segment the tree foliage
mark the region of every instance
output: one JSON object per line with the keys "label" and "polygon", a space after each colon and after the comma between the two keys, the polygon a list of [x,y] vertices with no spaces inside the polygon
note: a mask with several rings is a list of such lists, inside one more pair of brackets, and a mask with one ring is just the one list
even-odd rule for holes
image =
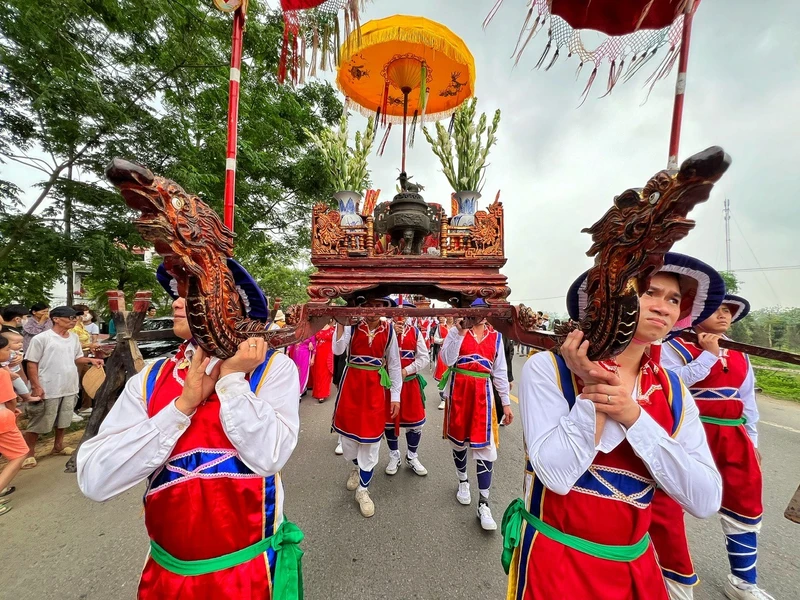
{"label": "tree foliage", "polygon": [[735,294],[738,293],[740,285],[735,273],[726,271],[721,271],[720,274],[723,279],[725,283],[726,288],[726,292]]}
{"label": "tree foliage", "polygon": [[773,348],[795,352],[800,352],[800,308],[767,308],[753,311],[744,319],[732,326],[731,336],[738,341]]}
{"label": "tree foliage", "polygon": [[[153,266],[138,260],[133,250],[144,245],[131,223],[133,214],[104,180],[103,170],[113,156],[120,156],[143,163],[156,173],[170,177],[220,211],[223,199],[231,21],[205,0],[44,0],[34,3],[12,0],[0,6],[0,161],[24,164],[42,173],[38,197],[25,215],[19,213],[18,192],[9,182],[0,181],[0,209],[13,217],[4,228],[0,253],[8,256],[43,227],[61,239],[60,250],[51,255],[63,274],[68,261],[85,265],[93,271],[84,281],[89,292],[102,297],[107,285],[130,292],[134,287],[157,288]],[[237,259],[260,272],[262,283],[280,285],[272,266],[300,286],[308,247],[311,205],[328,197],[332,189],[306,131],[317,133],[338,119],[343,109],[331,85],[314,82],[297,89],[279,85],[276,76],[282,33],[281,19],[262,2],[250,1],[242,67],[236,199]],[[9,293],[31,286],[29,276],[16,272]],[[302,289],[283,288],[282,295],[302,297]],[[54,221],[36,220],[38,214]]]}

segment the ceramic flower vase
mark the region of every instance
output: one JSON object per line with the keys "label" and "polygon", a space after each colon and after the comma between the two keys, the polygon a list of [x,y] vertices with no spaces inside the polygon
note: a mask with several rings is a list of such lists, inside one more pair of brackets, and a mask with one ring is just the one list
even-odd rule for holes
{"label": "ceramic flower vase", "polygon": [[338,201],[338,207],[341,217],[341,225],[349,227],[363,225],[363,218],[356,212],[362,199],[362,194],[352,191],[338,191],[332,195]]}
{"label": "ceramic flower vase", "polygon": [[476,212],[478,207],[478,201],[481,197],[481,193],[476,191],[462,191],[454,193],[458,204],[458,213],[451,218],[450,223],[451,226],[465,227],[474,225]]}

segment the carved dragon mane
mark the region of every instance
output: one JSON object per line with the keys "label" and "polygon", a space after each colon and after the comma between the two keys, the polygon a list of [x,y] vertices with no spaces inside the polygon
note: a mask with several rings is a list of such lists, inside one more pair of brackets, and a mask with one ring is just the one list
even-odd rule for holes
{"label": "carved dragon mane", "polygon": [[[677,171],[664,170],[653,176],[642,189],[630,189],[615,198],[614,204],[599,221],[583,231],[592,234],[593,244],[586,255],[595,257],[595,264],[588,272],[586,286],[588,301],[586,313],[579,326],[590,343],[589,356],[594,360],[615,356],[624,350],[633,338],[637,326],[639,308],[638,291],[647,287],[651,276],[663,266],[664,255],[675,242],[685,237],[696,223],[686,217],[694,206],[707,200],[713,187],[730,165],[731,158],[719,147],[712,147],[685,160]],[[555,331],[559,337],[565,336],[571,329],[566,326]]]}
{"label": "carved dragon mane", "polygon": [[[107,178],[118,188],[126,203],[142,215],[133,222],[143,238],[153,244],[156,250],[164,259],[164,267],[178,281],[178,294],[186,300],[186,313],[190,328],[197,342],[207,351],[220,358],[226,358],[235,354],[239,343],[252,336],[264,337],[273,347],[293,343],[296,333],[293,327],[268,331],[264,322],[247,317],[244,305],[226,261],[232,255],[234,234],[222,223],[217,214],[198,197],[187,193],[176,182],[155,175],[143,166],[121,159],[114,159],[106,170]],[[288,320],[295,315],[287,315]]]}

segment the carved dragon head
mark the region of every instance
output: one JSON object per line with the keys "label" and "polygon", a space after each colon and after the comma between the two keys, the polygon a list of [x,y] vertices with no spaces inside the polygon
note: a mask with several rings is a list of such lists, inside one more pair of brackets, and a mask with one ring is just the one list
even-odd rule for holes
{"label": "carved dragon head", "polygon": [[[115,158],[106,169],[107,178],[118,188],[127,205],[141,213],[134,223],[144,239],[152,243],[157,251],[164,259],[165,268],[179,281],[179,288],[188,281],[187,276],[195,276],[202,285],[211,263],[232,256],[234,235],[220,220],[217,214],[198,197],[186,193],[183,188],[173,181],[153,174],[149,169],[130,161]],[[187,288],[179,289],[181,296],[187,297]]]}
{"label": "carved dragon head", "polygon": [[585,316],[580,325],[590,343],[590,357],[594,359],[611,357],[625,349],[635,333],[638,316],[638,291],[648,285],[650,277],[663,266],[664,255],[675,242],[686,236],[696,223],[686,217],[694,206],[707,200],[713,187],[730,165],[731,158],[719,147],[712,147],[685,160],[677,171],[664,170],[653,176],[642,189],[628,189],[614,199],[614,204],[598,222],[583,231],[592,234],[593,244],[587,254],[595,257],[595,264],[589,271],[587,278],[588,303]]}

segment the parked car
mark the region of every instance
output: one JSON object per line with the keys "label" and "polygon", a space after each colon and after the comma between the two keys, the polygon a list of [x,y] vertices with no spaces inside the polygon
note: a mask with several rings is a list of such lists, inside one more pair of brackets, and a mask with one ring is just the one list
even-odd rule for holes
{"label": "parked car", "polygon": [[[146,361],[173,354],[177,351],[183,340],[174,335],[168,339],[147,341],[138,341],[137,343],[143,358]],[[142,332],[149,331],[171,331],[173,327],[173,317],[161,317],[145,320],[141,329]],[[117,342],[116,335],[114,335],[101,342],[98,349],[98,354],[106,358],[111,354]]]}

